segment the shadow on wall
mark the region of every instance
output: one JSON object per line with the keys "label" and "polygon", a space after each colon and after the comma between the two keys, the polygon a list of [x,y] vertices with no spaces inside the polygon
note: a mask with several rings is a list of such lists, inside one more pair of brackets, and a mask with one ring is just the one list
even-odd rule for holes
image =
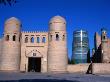
{"label": "shadow on wall", "polygon": [[92,62],[89,66],[87,71],[86,74],[92,74]]}
{"label": "shadow on wall", "polygon": [[101,43],[98,48],[97,50],[95,47],[95,52],[92,58],[92,62],[95,63],[101,63],[102,62],[102,58],[101,54],[102,56],[101,51]]}
{"label": "shadow on wall", "polygon": [[89,48],[87,55],[87,63],[91,63],[90,54],[90,50]]}
{"label": "shadow on wall", "polygon": [[79,81],[73,81],[65,80],[61,80],[49,79],[23,79],[21,80],[11,80],[7,81],[9,80],[5,81],[0,81],[1,82],[81,82]]}

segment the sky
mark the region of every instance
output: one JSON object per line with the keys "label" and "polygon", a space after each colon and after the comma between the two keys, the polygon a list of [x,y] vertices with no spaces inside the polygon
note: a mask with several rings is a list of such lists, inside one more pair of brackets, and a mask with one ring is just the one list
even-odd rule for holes
{"label": "sky", "polygon": [[107,30],[108,36],[110,36],[110,0],[16,0],[19,2],[12,6],[6,5],[8,6],[0,5],[0,36],[1,38],[4,30],[4,23],[6,20],[7,19],[11,17],[15,17],[19,19],[22,23],[22,31],[48,31],[49,29],[49,28],[48,24],[50,19],[54,16],[59,15],[65,18],[67,22],[67,40],[68,52],[68,56],[71,57],[72,53],[72,47],[73,35],[73,31],[82,29],[88,31],[89,43],[90,48],[91,50],[94,46],[94,34],[95,32],[99,32],[99,35],[102,27],[105,27]]}

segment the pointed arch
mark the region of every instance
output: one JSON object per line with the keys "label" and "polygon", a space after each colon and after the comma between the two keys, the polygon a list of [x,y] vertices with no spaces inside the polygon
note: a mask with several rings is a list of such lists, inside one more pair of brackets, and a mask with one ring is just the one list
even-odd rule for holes
{"label": "pointed arch", "polygon": [[34,37],[31,37],[31,43],[34,43]]}
{"label": "pointed arch", "polygon": [[46,38],[44,36],[42,39],[43,44],[44,43],[46,42]]}
{"label": "pointed arch", "polygon": [[103,36],[104,41],[106,38],[106,36]]}
{"label": "pointed arch", "polygon": [[53,36],[51,34],[50,37],[50,41],[52,41]]}
{"label": "pointed arch", "polygon": [[41,38],[37,37],[37,43],[40,43],[40,39]]}
{"label": "pointed arch", "polygon": [[56,34],[56,41],[59,41],[59,36],[60,35]]}
{"label": "pointed arch", "polygon": [[26,54],[27,57],[43,57],[43,55],[41,54],[42,53],[36,50],[33,50]]}
{"label": "pointed arch", "polygon": [[25,43],[28,43],[28,37],[25,37]]}
{"label": "pointed arch", "polygon": [[9,41],[9,35],[6,35],[5,40],[8,41]]}
{"label": "pointed arch", "polygon": [[13,41],[16,41],[16,35],[13,35]]}

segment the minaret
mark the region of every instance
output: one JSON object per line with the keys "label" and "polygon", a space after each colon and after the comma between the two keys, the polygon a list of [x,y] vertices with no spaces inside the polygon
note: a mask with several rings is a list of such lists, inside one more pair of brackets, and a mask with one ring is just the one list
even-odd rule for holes
{"label": "minaret", "polygon": [[20,30],[21,24],[19,20],[17,18],[13,17],[11,18],[9,18],[5,23],[4,28],[4,32],[3,45],[3,49],[1,57],[2,61],[1,59],[1,65],[0,70],[3,71],[19,71],[20,61]]}
{"label": "minaret", "polygon": [[101,34],[102,32],[101,37],[101,43],[102,55],[102,62],[104,63],[108,63],[110,61],[108,57],[108,46],[107,41],[108,41],[107,37],[107,33],[105,29],[101,29]]}
{"label": "minaret", "polygon": [[50,28],[49,33],[49,41],[48,56],[48,72],[54,72],[63,73],[67,71],[67,40],[65,39],[67,39],[66,35],[67,37],[66,28],[66,22],[64,18],[60,16],[55,16],[52,18],[51,19],[49,23],[49,30]]}

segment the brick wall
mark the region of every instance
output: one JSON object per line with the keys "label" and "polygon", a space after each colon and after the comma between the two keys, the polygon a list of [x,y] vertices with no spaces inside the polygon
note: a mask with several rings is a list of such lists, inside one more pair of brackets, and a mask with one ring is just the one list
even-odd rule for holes
{"label": "brick wall", "polygon": [[110,74],[110,64],[108,63],[93,63],[92,66],[92,73],[95,74]]}
{"label": "brick wall", "polygon": [[90,63],[85,63],[87,64],[78,64],[72,65],[68,65],[67,68],[68,73],[86,73],[89,67]]}

